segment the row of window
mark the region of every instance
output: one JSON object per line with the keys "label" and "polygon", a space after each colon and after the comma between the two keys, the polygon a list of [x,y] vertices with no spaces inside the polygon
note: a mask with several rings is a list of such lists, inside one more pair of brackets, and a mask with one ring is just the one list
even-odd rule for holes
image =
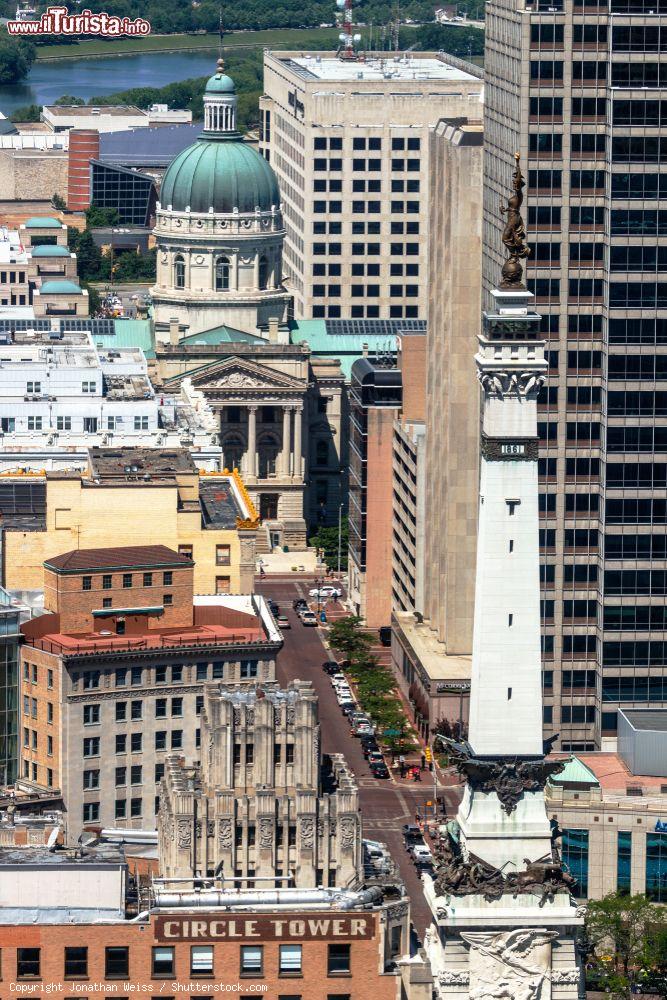
{"label": "row of window", "polygon": [[[128,686],[141,686],[145,684],[177,684],[183,681],[183,666],[179,665],[148,667],[116,668],[113,673],[115,687],[120,688]],[[201,662],[193,665],[197,681],[224,679],[224,661],[216,661],[212,663]],[[100,687],[102,674],[100,670],[92,670],[81,674],[77,672],[72,674],[73,686],[77,685],[80,678],[84,690],[94,690]],[[240,664],[240,675],[242,679],[252,679],[258,676],[258,661],[242,660]]]}
{"label": "row of window", "polygon": [[[102,589],[107,590],[113,589],[118,587],[118,578],[114,579],[114,574],[102,574],[101,581],[101,585]],[[121,584],[123,589],[128,589],[140,584],[133,584],[134,576],[132,573],[123,573],[121,576]],[[151,572],[144,572],[142,575],[142,587],[150,587],[154,586],[154,577],[159,575]],[[93,575],[85,575],[81,577],[82,583],[82,590],[89,591],[93,589]],[[173,571],[164,571],[162,574],[162,586],[173,586]],[[230,546],[225,546],[228,550]],[[96,575],[95,580],[99,579]]]}
{"label": "row of window", "polygon": [[[192,945],[189,952],[189,969],[187,973],[177,967],[175,947],[158,946],[152,947],[152,964],[151,973],[153,977],[173,977],[180,973],[192,976],[212,976],[214,972],[215,949],[213,945]],[[127,979],[130,975],[130,948],[126,946],[106,946],[104,954],[104,974],[106,979]],[[89,949],[85,946],[67,946],[64,950],[63,962],[64,978],[72,980],[89,978]],[[264,944],[240,945],[239,956],[239,975],[263,976],[265,968],[265,951],[270,950]],[[16,955],[16,979],[39,979],[42,972],[42,948],[18,948]],[[277,944],[277,967],[280,974],[302,975],[303,971],[303,949],[302,944]],[[327,976],[351,974],[351,944],[333,943],[327,945]],[[270,956],[273,961],[275,952]]]}
{"label": "row of window", "polygon": [[[312,162],[314,171],[331,171],[338,172],[343,170],[343,159],[339,157],[315,157]],[[383,162],[381,158],[367,158],[353,157],[351,162],[353,171],[377,172],[382,170]],[[405,171],[412,172],[420,170],[421,162],[419,158],[410,158],[392,158],[390,162],[391,170],[398,172]]]}
{"label": "row of window", "polygon": [[[326,193],[337,194],[342,194],[343,183],[340,178],[326,178],[316,177],[313,181],[313,193],[318,194]],[[382,190],[382,182],[380,178],[352,178],[352,193],[371,193],[380,194]],[[391,193],[420,193],[420,180],[416,178],[398,178],[392,177],[390,187]],[[332,201],[328,205],[341,207],[333,207],[329,210],[337,213],[342,210],[342,202]]]}
{"label": "row of window", "polygon": [[[343,151],[343,137],[314,137],[313,145],[314,151],[326,150]],[[353,137],[352,146],[354,151],[370,150],[379,152],[382,148],[382,139],[378,137]],[[391,141],[391,150],[396,151],[406,150],[419,151],[421,147],[420,137],[393,137]]]}
{"label": "row of window", "polygon": [[[46,418],[40,415],[27,416],[27,430],[32,431],[39,431],[48,429],[54,425],[45,422]],[[102,422],[97,417],[82,417],[81,422],[81,429],[83,433],[97,433]],[[72,416],[61,415],[55,417],[55,429],[59,431],[72,431]],[[133,418],[134,431],[149,431],[149,416],[135,416]],[[16,433],[16,418],[10,417],[2,417],[1,428],[4,433]],[[120,416],[107,416],[107,430],[121,429],[124,424],[124,418]]]}
{"label": "row of window", "polygon": [[[42,382],[31,380],[26,382],[26,394],[31,395],[42,395]],[[84,394],[94,394],[98,392],[97,381],[85,381],[81,382],[81,392]]]}
{"label": "row of window", "polygon": [[[390,262],[390,276],[395,277],[419,277],[419,263],[400,263]],[[380,263],[362,263],[352,262],[351,267],[351,276],[356,277],[362,276],[379,277],[381,267]],[[312,274],[316,277],[328,276],[341,277],[341,263],[314,263],[312,267]]]}
{"label": "row of window", "polygon": [[[353,319],[380,319],[380,307],[376,305],[361,305],[353,304],[346,309],[346,314]],[[419,319],[419,306],[408,305],[390,305],[387,316],[391,319]],[[312,309],[313,318],[330,318],[339,319],[342,315],[341,305],[329,305],[313,304]]]}

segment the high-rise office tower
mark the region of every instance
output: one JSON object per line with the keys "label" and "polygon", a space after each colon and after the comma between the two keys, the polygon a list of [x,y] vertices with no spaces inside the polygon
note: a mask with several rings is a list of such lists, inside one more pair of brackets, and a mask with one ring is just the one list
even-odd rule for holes
{"label": "high-rise office tower", "polygon": [[517,150],[528,164],[526,224],[533,250],[526,270],[547,345],[550,376],[539,398],[540,461],[540,521],[545,735],[560,733],[560,747],[575,750],[605,747],[616,734],[616,708],[667,701],[666,536],[667,412],[661,384],[667,370],[667,282],[660,279],[667,260],[667,215],[659,199],[667,195],[667,176],[659,169],[667,148],[659,127],[667,120],[666,2],[659,0],[491,0],[487,5],[485,124],[485,285],[487,296],[502,259],[503,223],[497,214]]}
{"label": "high-rise office tower", "polygon": [[428,298],[429,134],[441,117],[480,116],[483,81],[461,66],[460,61],[438,53],[371,53],[364,59],[342,59],[331,53],[265,52],[260,149],[270,161],[280,186],[286,234],[283,252],[284,279],[293,297],[295,317],[385,320],[426,319]]}

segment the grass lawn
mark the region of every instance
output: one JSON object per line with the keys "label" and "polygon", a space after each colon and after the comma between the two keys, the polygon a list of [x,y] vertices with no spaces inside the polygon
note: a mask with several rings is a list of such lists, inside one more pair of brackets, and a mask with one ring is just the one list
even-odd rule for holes
{"label": "grass lawn", "polygon": [[[70,45],[54,46],[41,46],[37,48],[37,61],[49,61],[163,51],[164,52],[183,50],[217,50],[219,42],[217,33],[207,34],[189,34],[155,35],[116,39],[88,39]],[[260,31],[234,32],[225,34],[223,42],[224,49],[259,47],[271,46],[276,48],[313,49],[321,47],[328,50],[336,46],[338,29],[307,28],[303,29],[272,29]]]}

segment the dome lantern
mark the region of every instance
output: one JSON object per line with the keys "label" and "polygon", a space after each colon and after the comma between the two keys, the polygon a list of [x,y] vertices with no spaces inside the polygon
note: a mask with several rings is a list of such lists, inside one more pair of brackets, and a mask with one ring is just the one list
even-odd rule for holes
{"label": "dome lantern", "polygon": [[234,81],[224,73],[224,61],[221,57],[217,62],[216,73],[208,80],[204,95],[205,133],[219,135],[236,133],[236,120],[237,100]]}

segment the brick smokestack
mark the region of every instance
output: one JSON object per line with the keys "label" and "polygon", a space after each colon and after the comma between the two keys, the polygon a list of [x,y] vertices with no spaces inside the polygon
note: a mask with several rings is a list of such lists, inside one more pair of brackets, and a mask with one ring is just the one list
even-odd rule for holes
{"label": "brick smokestack", "polygon": [[90,160],[99,158],[100,146],[100,135],[98,131],[93,129],[70,130],[69,136],[68,191],[67,203],[69,211],[85,211],[91,204]]}

